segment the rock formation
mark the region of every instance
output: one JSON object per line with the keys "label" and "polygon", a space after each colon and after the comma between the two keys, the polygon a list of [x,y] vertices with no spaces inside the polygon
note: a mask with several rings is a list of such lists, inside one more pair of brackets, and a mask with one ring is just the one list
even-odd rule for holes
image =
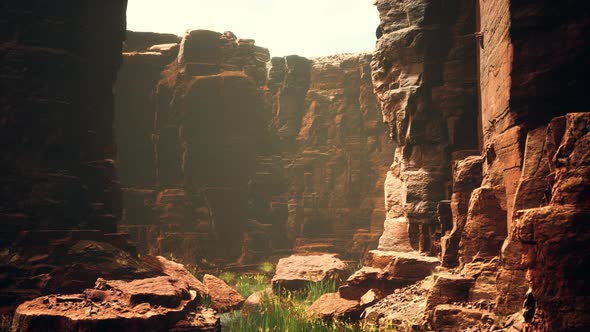
{"label": "rock formation", "polygon": [[[473,149],[477,149],[477,80],[475,31],[474,4],[467,1],[453,3],[441,9],[427,1],[405,1],[397,2],[385,0],[376,2],[380,15],[383,34],[378,41],[372,64],[374,89],[382,107],[384,120],[389,126],[396,147],[394,160],[385,182],[387,218],[392,231],[401,228],[409,228],[409,240],[413,248],[426,252],[430,251],[431,236],[434,232],[438,202],[449,198],[451,161]],[[385,239],[399,237],[385,232],[380,243],[380,249],[391,250]]]}
{"label": "rock formation", "polygon": [[[587,230],[576,222],[588,212],[583,193],[588,185],[583,155],[576,153],[586,146],[587,113],[569,113],[587,109],[587,102],[581,98],[581,72],[574,68],[588,62],[587,49],[580,35],[589,28],[588,5],[548,2],[523,3],[505,0],[493,1],[457,1],[443,5],[429,1],[382,1],[376,2],[381,17],[380,34],[372,66],[375,90],[396,143],[395,159],[386,182],[387,218],[379,249],[388,250],[409,250],[408,246],[426,253],[434,253],[432,245],[440,238],[442,269],[437,273],[427,301],[432,326],[438,330],[453,330],[477,326],[494,325],[492,315],[511,318],[504,324],[526,324],[526,329],[538,331],[584,330],[588,326],[585,292],[581,275],[564,271],[581,271],[589,258],[572,248],[587,245]],[[572,12],[568,18],[553,18],[555,12]],[[575,245],[564,238],[575,233]]]}
{"label": "rock formation", "polygon": [[[270,256],[291,252],[339,252],[346,255],[361,255],[375,241],[382,228],[383,198],[381,186],[391,153],[386,134],[383,129],[370,78],[370,55],[344,55],[311,59],[295,56],[271,59],[267,50],[255,45],[253,40],[237,39],[230,31],[223,34],[204,30],[188,31],[179,44],[145,46],[148,41],[168,41],[168,36],[127,32],[134,45],[143,45],[143,49],[126,52],[117,88],[116,121],[124,213],[120,229],[131,234],[141,252],[174,256],[187,263],[198,264],[202,258],[236,261],[240,264],[254,263]],[[223,237],[228,245],[220,247],[216,241]],[[267,75],[266,64],[270,59],[270,67]]]}
{"label": "rock formation", "polygon": [[328,282],[332,280],[338,284],[346,275],[346,270],[348,266],[334,254],[325,254],[321,255],[293,255],[285,258],[281,258],[277,264],[275,274],[272,279],[272,285],[274,289],[291,291],[300,290],[306,286],[309,282]]}
{"label": "rock formation", "polygon": [[207,287],[211,300],[212,308],[219,312],[229,311],[239,309],[245,300],[239,293],[228,285],[222,280],[214,276],[206,274],[203,279],[203,284]]}
{"label": "rock formation", "polygon": [[185,282],[169,277],[156,277],[158,278],[140,279],[129,282],[114,280],[98,279],[94,288],[85,290],[83,294],[45,296],[22,304],[16,310],[13,325],[14,331],[121,331],[220,331],[219,320],[212,309],[197,307],[201,296]]}
{"label": "rock formation", "polygon": [[1,114],[0,131],[2,138],[0,189],[0,221],[2,228],[0,239],[0,280],[0,310],[10,310],[24,300],[53,292],[80,292],[93,285],[97,277],[114,278],[152,277],[154,272],[136,260],[126,237],[117,233],[117,222],[121,214],[120,191],[116,176],[116,152],[113,129],[113,87],[121,61],[122,42],[125,38],[126,0],[114,0],[106,4],[89,1],[59,1],[51,4],[32,1],[11,1],[2,3],[0,45],[2,88],[0,103]]}

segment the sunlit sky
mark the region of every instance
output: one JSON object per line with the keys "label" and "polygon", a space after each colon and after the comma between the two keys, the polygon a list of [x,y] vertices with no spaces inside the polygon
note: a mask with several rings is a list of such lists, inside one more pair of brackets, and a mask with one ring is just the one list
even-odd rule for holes
{"label": "sunlit sky", "polygon": [[281,56],[295,54],[306,56],[318,56],[340,53],[373,51],[375,46],[375,29],[379,23],[378,12],[373,5],[373,0],[129,0],[127,13],[128,29],[135,31],[146,31],[172,33],[182,36],[187,29],[207,29],[221,32],[232,31],[240,38],[255,39],[257,45],[269,48],[272,56]]}

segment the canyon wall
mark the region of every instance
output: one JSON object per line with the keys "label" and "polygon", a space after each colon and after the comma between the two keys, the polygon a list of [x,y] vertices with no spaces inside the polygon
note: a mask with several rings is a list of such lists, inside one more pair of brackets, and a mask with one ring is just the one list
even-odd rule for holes
{"label": "canyon wall", "polygon": [[[120,229],[129,232],[141,251],[174,256],[187,263],[201,265],[213,259],[245,265],[292,251],[304,252],[333,251],[359,256],[375,241],[382,230],[383,200],[382,183],[389,163],[391,145],[382,126],[378,105],[372,91],[370,75],[370,55],[344,55],[313,59],[291,56],[270,59],[268,50],[255,45],[253,40],[239,39],[231,32],[219,33],[203,30],[189,31],[179,44],[165,35],[129,32],[127,37],[143,48],[135,50],[128,46],[117,87],[116,122],[124,211]],[[146,46],[141,38],[173,43]],[[225,246],[218,246],[221,239],[225,240]]]}
{"label": "canyon wall", "polygon": [[113,87],[121,61],[121,44],[125,36],[127,1],[114,0],[99,4],[92,1],[62,1],[55,3],[32,1],[9,1],[2,4],[0,44],[1,67],[0,130],[2,145],[0,187],[0,253],[0,310],[14,306],[23,300],[51,292],[76,292],[93,285],[97,277],[129,277],[149,275],[149,270],[133,259],[131,247],[125,236],[117,234],[117,221],[121,213],[120,194],[114,160],[116,152],[113,129]]}
{"label": "canyon wall", "polygon": [[[530,286],[537,308],[531,325],[535,330],[550,331],[588,328],[587,301],[580,301],[582,294],[589,294],[584,289],[582,276],[568,272],[584,269],[588,262],[588,255],[578,253],[566,234],[575,234],[577,245],[587,246],[587,228],[577,226],[577,217],[588,213],[587,201],[575,193],[586,189],[564,184],[574,182],[587,187],[585,160],[574,152],[585,145],[584,134],[587,121],[584,115],[569,114],[564,118],[554,118],[573,112],[588,111],[588,102],[582,97],[584,72],[578,68],[586,68],[589,60],[587,43],[582,36],[590,30],[589,9],[588,4],[569,2],[517,2],[497,1],[480,3],[482,41],[480,70],[481,74],[481,109],[485,163],[483,186],[490,188],[505,214],[508,237],[502,246],[498,310],[503,312],[518,310],[526,289]],[[544,217],[526,218],[538,211],[560,211],[561,218]],[[522,234],[523,227],[537,229],[534,238]],[[554,13],[568,13],[558,17]],[[515,299],[506,294],[515,293]]]}
{"label": "canyon wall", "polygon": [[477,122],[477,72],[474,3],[455,1],[444,6],[438,2],[420,1],[384,1],[375,2],[381,17],[380,35],[372,64],[374,87],[383,111],[383,119],[389,126],[396,148],[393,162],[385,183],[387,211],[386,230],[381,239],[380,249],[391,250],[395,238],[407,237],[413,248],[426,252],[440,250],[432,244],[442,230],[436,221],[439,201],[451,198],[451,162],[477,152],[478,145]]}
{"label": "canyon wall", "polygon": [[[401,238],[415,249],[434,254],[432,244],[440,237],[440,256],[444,269],[435,276],[436,282],[429,300],[434,312],[434,324],[448,308],[437,310],[436,304],[481,301],[491,304],[495,313],[504,316],[521,311],[529,329],[543,331],[581,330],[588,327],[587,293],[582,276],[574,272],[583,270],[588,265],[588,255],[577,250],[588,245],[587,228],[578,222],[588,213],[586,159],[580,152],[587,144],[587,113],[574,113],[588,110],[588,102],[581,97],[589,50],[582,36],[589,29],[588,6],[580,2],[456,1],[442,3],[437,1],[376,1],[381,20],[378,30],[379,40],[372,65],[375,90],[397,146],[394,161],[386,182],[387,219],[379,248],[386,250],[399,250]],[[445,299],[441,300],[441,294],[455,294]]]}

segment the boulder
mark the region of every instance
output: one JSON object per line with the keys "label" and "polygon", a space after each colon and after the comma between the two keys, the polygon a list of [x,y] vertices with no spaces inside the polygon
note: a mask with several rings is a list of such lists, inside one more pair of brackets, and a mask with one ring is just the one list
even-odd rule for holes
{"label": "boulder", "polygon": [[383,295],[391,294],[396,288],[403,287],[423,279],[432,274],[435,268],[440,263],[436,257],[424,256],[415,251],[411,252],[384,251],[380,250],[372,250],[367,255],[365,259],[365,266],[357,271],[346,280],[345,284],[339,288],[339,294],[343,297],[349,299],[358,299],[371,289],[379,289]]}
{"label": "boulder", "polygon": [[212,275],[206,274],[202,280],[209,291],[209,295],[214,309],[220,312],[229,311],[240,308],[245,300],[237,291],[228,285],[222,280]]}
{"label": "boulder", "polygon": [[309,282],[322,282],[330,280],[332,278],[338,280],[344,278],[347,272],[347,265],[334,254],[323,254],[321,255],[315,255],[303,256],[293,255],[289,257],[280,259],[276,267],[276,271],[272,281],[273,289],[296,290],[303,288]]}
{"label": "boulder", "polygon": [[13,330],[18,331],[55,331],[59,330],[76,331],[159,331],[167,330],[188,331],[216,331],[220,329],[219,320],[213,311],[198,306],[198,293],[185,282],[168,276],[129,281],[98,279],[94,288],[85,290],[82,294],[44,296],[22,304],[17,308],[13,321]]}
{"label": "boulder", "polygon": [[362,311],[363,307],[358,300],[351,300],[342,298],[338,293],[329,293],[323,295],[307,309],[308,316],[323,319],[330,319],[334,318],[343,319],[358,319]]}
{"label": "boulder", "polygon": [[171,261],[161,256],[151,256],[143,256],[141,260],[153,267],[162,273],[169,276],[182,281],[186,282],[190,288],[205,296],[208,296],[209,291],[207,287],[201,282],[181,264]]}

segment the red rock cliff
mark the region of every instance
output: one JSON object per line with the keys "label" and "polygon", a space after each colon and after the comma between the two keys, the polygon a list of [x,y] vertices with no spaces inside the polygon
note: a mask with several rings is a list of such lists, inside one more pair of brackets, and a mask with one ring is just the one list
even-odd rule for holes
{"label": "red rock cliff", "polygon": [[[381,186],[391,153],[370,80],[370,55],[348,55],[311,59],[295,56],[272,59],[267,74],[268,50],[254,45],[253,40],[237,39],[230,31],[223,34],[200,30],[188,32],[180,44],[166,44],[124,53],[124,63],[117,89],[117,128],[124,203],[124,218],[121,229],[129,231],[142,251],[180,256],[186,262],[196,263],[202,257],[227,259],[247,263],[286,251],[335,251],[358,255],[375,241],[382,228],[383,198]],[[227,240],[227,246],[218,246],[218,238]],[[152,35],[145,35],[153,40],[160,40]],[[137,33],[128,33],[137,40]]]}
{"label": "red rock cliff", "polygon": [[[428,237],[425,226],[440,221],[441,247],[442,265],[459,274],[451,277],[441,272],[429,300],[431,304],[440,303],[442,294],[454,294],[441,303],[484,301],[492,304],[497,315],[508,315],[522,310],[527,329],[538,331],[567,331],[588,329],[587,290],[580,272],[588,265],[588,255],[574,248],[588,247],[588,230],[578,222],[589,212],[584,193],[588,187],[585,159],[579,152],[586,146],[587,113],[573,113],[588,110],[588,103],[583,96],[585,71],[588,61],[588,48],[582,36],[589,28],[589,6],[580,2],[523,1],[391,1],[376,1],[381,17],[380,36],[373,64],[373,81],[384,115],[397,145],[394,163],[386,181],[388,213],[380,247],[387,249],[404,238],[415,247],[423,250]],[[434,309],[433,324],[445,324],[470,314],[457,308]],[[439,202],[437,219],[435,204],[440,199],[451,200]],[[444,224],[453,221],[452,230]],[[410,223],[406,233],[403,223]]]}

